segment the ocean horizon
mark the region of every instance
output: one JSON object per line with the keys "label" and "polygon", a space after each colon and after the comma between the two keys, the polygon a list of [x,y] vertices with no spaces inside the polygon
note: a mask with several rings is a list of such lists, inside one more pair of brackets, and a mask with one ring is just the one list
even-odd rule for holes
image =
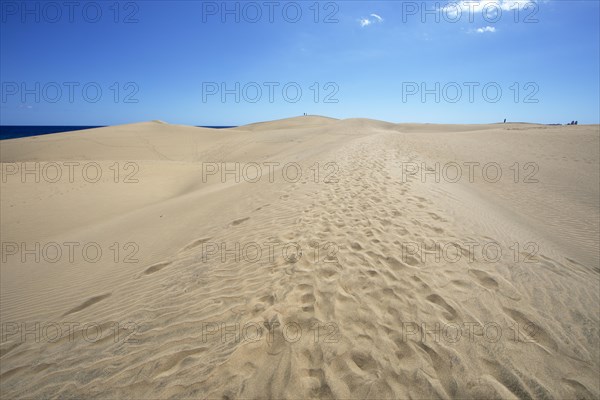
{"label": "ocean horizon", "polygon": [[[69,132],[81,130],[91,129],[105,127],[110,125],[62,125],[0,125],[0,140],[16,139],[21,138],[35,136]],[[237,127],[235,126],[196,126],[198,127],[218,129],[223,129]]]}

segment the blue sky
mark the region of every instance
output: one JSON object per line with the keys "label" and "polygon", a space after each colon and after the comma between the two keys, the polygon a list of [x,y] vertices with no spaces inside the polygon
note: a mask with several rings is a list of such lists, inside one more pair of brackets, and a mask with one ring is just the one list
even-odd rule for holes
{"label": "blue sky", "polygon": [[273,1],[211,2],[189,1],[81,1],[71,7],[62,2],[2,1],[0,33],[1,125],[109,125],[159,119],[172,123],[195,125],[235,125],[312,113],[340,118],[363,117],[398,122],[471,123],[497,122],[502,120],[550,123],[600,123],[599,98],[600,10],[599,1],[516,0],[444,1]]}

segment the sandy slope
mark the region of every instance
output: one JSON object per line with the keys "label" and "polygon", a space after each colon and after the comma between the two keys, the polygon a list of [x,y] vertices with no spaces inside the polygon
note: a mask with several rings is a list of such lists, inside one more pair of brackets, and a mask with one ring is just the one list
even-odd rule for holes
{"label": "sandy slope", "polygon": [[[1,397],[196,398],[596,398],[600,395],[599,301],[600,131],[598,126],[553,127],[525,124],[461,126],[393,124],[365,119],[340,120],[318,117],[303,117],[224,130],[203,129],[152,122],[0,142],[3,176],[0,201],[2,222],[0,389]],[[26,162],[43,170],[40,182],[13,172]],[[237,162],[248,174],[202,176],[210,168],[234,168]],[[469,178],[467,165],[496,163],[503,176],[495,183],[493,171],[477,167]],[[92,244],[103,251],[96,263],[81,255],[81,246]],[[97,183],[82,173],[82,165],[92,165],[103,172]],[[50,162],[62,169],[63,178],[52,184]],[[51,244],[57,244],[64,252],[52,262]],[[68,161],[76,163],[72,182],[66,177]],[[462,166],[463,178],[454,183],[454,166]],[[78,246],[69,260],[65,244],[73,242]],[[262,176],[254,183],[253,166],[262,166]],[[287,163],[302,171],[298,179]],[[23,255],[23,245],[35,252]]]}

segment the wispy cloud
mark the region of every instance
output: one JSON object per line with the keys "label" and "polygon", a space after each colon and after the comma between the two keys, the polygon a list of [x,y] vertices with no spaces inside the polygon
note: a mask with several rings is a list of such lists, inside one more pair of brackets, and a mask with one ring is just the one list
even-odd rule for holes
{"label": "wispy cloud", "polygon": [[362,18],[358,21],[361,27],[365,27],[376,23],[381,23],[384,21],[382,17],[377,14],[371,13],[368,18]]}
{"label": "wispy cloud", "polygon": [[380,16],[376,14],[372,13],[371,15],[370,13],[370,16],[376,18],[374,19],[378,19],[376,20],[381,23],[382,21],[383,23],[383,18]]}
{"label": "wispy cloud", "polygon": [[496,28],[495,27],[487,26],[485,27],[476,29],[476,32],[479,33],[488,33],[486,32],[492,33],[496,32]]}
{"label": "wispy cloud", "polygon": [[496,18],[493,14],[497,14],[499,9],[503,11],[513,10],[517,9],[522,10],[526,7],[530,7],[538,0],[479,0],[475,1],[471,0],[462,0],[454,2],[455,1],[449,3],[440,9],[450,18],[455,18],[459,16],[459,14],[477,14],[481,16],[485,13],[489,18]]}

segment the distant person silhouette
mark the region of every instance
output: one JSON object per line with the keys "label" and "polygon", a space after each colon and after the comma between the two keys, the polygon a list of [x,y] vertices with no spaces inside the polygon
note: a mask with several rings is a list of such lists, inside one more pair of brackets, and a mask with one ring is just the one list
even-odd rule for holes
{"label": "distant person silhouette", "polygon": [[506,118],[505,118],[503,123],[506,123]]}

